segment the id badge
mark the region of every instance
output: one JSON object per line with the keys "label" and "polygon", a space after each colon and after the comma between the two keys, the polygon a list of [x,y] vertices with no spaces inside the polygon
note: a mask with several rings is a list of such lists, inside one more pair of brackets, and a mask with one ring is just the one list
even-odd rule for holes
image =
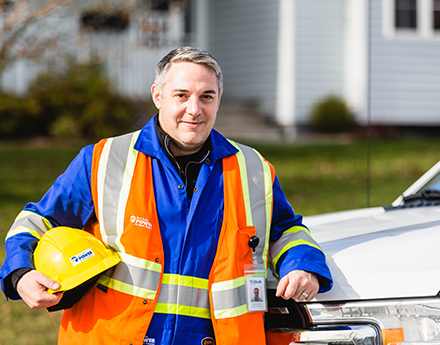
{"label": "id badge", "polygon": [[267,311],[267,298],[266,289],[265,268],[263,264],[250,264],[245,266],[246,292],[247,303],[249,312],[256,312]]}

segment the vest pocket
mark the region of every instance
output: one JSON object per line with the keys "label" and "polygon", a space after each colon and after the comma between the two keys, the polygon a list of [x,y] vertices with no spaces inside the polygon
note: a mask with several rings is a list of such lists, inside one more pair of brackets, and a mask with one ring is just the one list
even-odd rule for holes
{"label": "vest pocket", "polygon": [[[237,233],[237,256],[241,259],[252,262],[252,249],[249,245],[249,242],[250,238],[256,234],[256,231],[254,226],[247,226],[245,227],[239,227]],[[250,260],[245,260],[248,259]]]}
{"label": "vest pocket", "polygon": [[256,230],[254,226],[247,226],[245,227],[239,227],[238,230],[239,234],[244,234],[242,235],[248,236],[248,238],[256,234]]}

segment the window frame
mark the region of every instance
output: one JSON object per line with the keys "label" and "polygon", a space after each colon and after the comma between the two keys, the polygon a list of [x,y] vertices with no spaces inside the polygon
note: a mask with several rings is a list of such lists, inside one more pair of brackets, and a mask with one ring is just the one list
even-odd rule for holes
{"label": "window frame", "polygon": [[[410,26],[398,26],[399,18],[396,13],[398,13],[397,2],[403,0],[394,0],[394,20],[395,18],[394,27],[398,30],[407,29],[411,30],[415,30],[417,27],[417,12],[417,0],[404,0],[407,1],[411,1],[412,3],[415,7],[414,12],[416,13],[411,13],[410,11],[406,11],[408,16],[409,14],[410,16],[411,14],[411,18],[405,18],[409,20],[409,22]],[[415,15],[413,19],[412,15]],[[414,18],[414,21],[414,23],[412,23],[412,22]],[[400,19],[404,19],[402,18],[400,18]]]}
{"label": "window frame", "polygon": [[440,29],[435,30],[433,26],[434,24],[434,0],[416,0],[416,12],[417,10],[416,19],[416,29],[406,28],[396,28],[395,23],[395,0],[382,0],[382,14],[383,34],[386,39],[405,39],[428,40],[440,40]]}
{"label": "window frame", "polygon": [[[434,32],[440,32],[440,0],[432,0],[433,4],[432,12],[433,16],[432,15],[433,21],[433,23],[432,24]],[[438,24],[439,26],[437,30],[434,26],[435,22],[435,12],[439,12],[436,14],[439,16],[438,20],[439,22]],[[439,6],[438,10],[435,10],[435,4],[434,6],[435,1],[439,1]]]}

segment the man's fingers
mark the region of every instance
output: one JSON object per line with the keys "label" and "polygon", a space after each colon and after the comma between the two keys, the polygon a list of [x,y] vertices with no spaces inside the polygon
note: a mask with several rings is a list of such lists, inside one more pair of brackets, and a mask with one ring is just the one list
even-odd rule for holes
{"label": "man's fingers", "polygon": [[292,271],[282,278],[278,285],[276,295],[281,297],[285,299],[295,299],[301,301],[311,301],[316,295],[319,289],[319,283],[318,279],[316,275],[312,273],[298,270],[299,271]]}
{"label": "man's fingers", "polygon": [[281,279],[277,287],[277,291],[276,296],[281,297],[287,300],[293,297],[297,290],[298,286],[297,282],[295,281],[295,277],[289,274],[288,274]]}
{"label": "man's fingers", "polygon": [[309,301],[313,300],[316,296],[317,295],[317,291],[313,290],[314,291],[310,291],[304,290],[296,299],[299,301]]}
{"label": "man's fingers", "polygon": [[58,304],[63,295],[62,293],[58,294],[48,294],[47,289],[56,290],[60,289],[60,284],[49,278],[39,271],[33,270],[25,273],[17,283],[17,291],[23,300],[30,308],[35,309],[46,308]]}
{"label": "man's fingers", "polygon": [[39,275],[38,275],[36,280],[37,282],[38,283],[46,288],[54,291],[58,290],[60,288],[60,284],[52,279],[50,278],[49,278],[43,274]]}
{"label": "man's fingers", "polygon": [[276,294],[277,297],[282,297],[284,294],[285,290],[288,285],[288,281],[287,276],[286,276],[282,278],[278,284]]}

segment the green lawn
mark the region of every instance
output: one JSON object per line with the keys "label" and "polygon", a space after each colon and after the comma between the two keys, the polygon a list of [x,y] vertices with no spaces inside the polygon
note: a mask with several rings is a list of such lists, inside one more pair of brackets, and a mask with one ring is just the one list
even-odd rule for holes
{"label": "green lawn", "polygon": [[[367,144],[363,141],[347,143],[280,145],[254,145],[275,167],[282,186],[288,199],[294,207],[297,213],[308,215],[367,206]],[[16,145],[2,143],[0,147],[0,236],[2,244],[0,248],[0,264],[5,259],[3,240],[15,217],[28,201],[38,201],[59,174],[63,172],[69,163],[79,151],[80,146],[76,145],[33,148],[29,145],[20,144]],[[440,140],[431,138],[427,139],[413,139],[394,141],[374,140],[371,146],[371,177],[370,206],[389,204],[405,189],[423,173],[440,159]],[[32,345],[55,344],[61,312],[49,313],[45,310],[31,310],[21,301],[6,302],[4,298],[0,297],[0,344]]]}
{"label": "green lawn", "polygon": [[[4,247],[4,240],[6,233],[20,210],[30,201],[38,201],[60,173],[61,174],[79,151],[79,147],[41,147],[33,148],[29,145],[0,144],[0,236],[1,240],[0,253],[0,262],[3,262],[5,256]],[[31,344],[35,345],[56,344],[59,324],[62,312],[49,313],[45,310],[32,310],[22,301],[6,301],[4,297],[0,297],[0,345],[13,344],[23,345]]]}
{"label": "green lawn", "polygon": [[288,199],[298,214],[308,215],[369,206],[389,205],[396,198],[419,177],[440,159],[440,139],[410,139],[395,141],[373,140],[370,150],[370,162],[369,195],[367,199],[367,144],[363,141],[335,144],[323,144],[287,146],[255,146],[275,167],[277,175]]}

